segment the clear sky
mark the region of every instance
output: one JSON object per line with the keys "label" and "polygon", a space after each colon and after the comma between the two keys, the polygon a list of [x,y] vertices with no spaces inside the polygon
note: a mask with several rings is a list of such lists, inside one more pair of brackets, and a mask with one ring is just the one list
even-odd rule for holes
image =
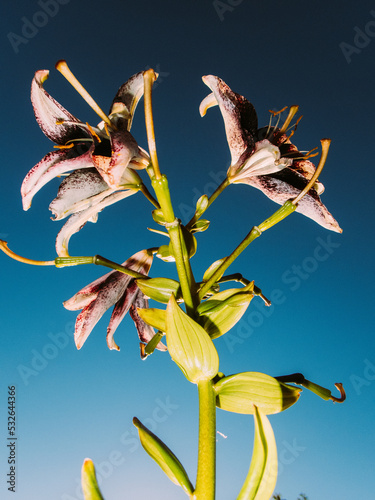
{"label": "clear sky", "polygon": [[[171,184],[176,212],[185,221],[191,217],[196,199],[204,193],[210,194],[231,162],[219,109],[211,109],[203,120],[198,113],[199,102],[209,93],[200,76],[215,74],[254,104],[261,124],[268,124],[269,111],[297,103],[303,116],[294,141],[304,151],[319,145],[320,138],[331,137],[332,145],[321,179],[327,189],[321,198],[343,228],[343,235],[330,232],[296,213],[254,242],[230,269],[256,281],[266,295],[277,297],[269,310],[255,300],[231,335],[217,340],[221,371],[227,374],[243,371],[260,371],[274,376],[297,372],[335,392],[334,382],[343,382],[348,400],[342,405],[325,402],[304,390],[298,404],[271,419],[278,447],[280,470],[276,491],[289,500],[295,500],[302,491],[312,500],[370,498],[374,495],[375,403],[374,280],[374,182],[373,178],[375,17],[374,2],[366,1],[267,2],[233,0],[192,2],[160,1],[15,0],[1,6],[1,69],[2,160],[0,170],[0,235],[16,253],[40,260],[54,259],[54,239],[62,223],[50,221],[49,203],[56,195],[58,179],[39,191],[29,212],[22,211],[19,189],[25,174],[53,147],[35,121],[29,97],[31,80],[37,69],[51,69],[45,88],[80,120],[98,123],[96,115],[53,67],[63,57],[104,110],[108,109],[119,86],[135,73],[152,66],[161,76],[153,98],[159,161]],[[0,498],[26,500],[79,500],[78,480],[83,459],[90,456],[98,467],[106,500],[146,498],[169,500],[184,498],[183,492],[169,481],[139,446],[131,420],[135,415],[167,442],[195,480],[197,429],[197,394],[166,353],[157,353],[144,362],[140,361],[137,335],[130,317],[125,319],[115,337],[122,351],[109,351],[104,340],[109,314],[99,323],[80,352],[75,349],[71,331],[77,314],[63,309],[62,302],[106,271],[92,266],[63,269],[29,267],[0,255],[0,296],[1,318],[0,353]],[[161,237],[145,230],[151,226],[150,204],[139,194],[107,209],[70,241],[73,255],[101,255],[120,263],[138,250],[165,243]],[[206,214],[212,227],[198,237],[198,252],[192,262],[197,279],[214,260],[227,255],[254,225],[261,222],[278,208],[259,192],[245,185],[229,187]],[[253,418],[218,411],[218,452],[218,500],[234,500],[247,472],[252,450]],[[7,386],[17,386],[17,494],[7,492]],[[141,146],[146,147],[143,112],[138,106],[132,131]],[[150,275],[174,277],[173,265],[155,261]]]}

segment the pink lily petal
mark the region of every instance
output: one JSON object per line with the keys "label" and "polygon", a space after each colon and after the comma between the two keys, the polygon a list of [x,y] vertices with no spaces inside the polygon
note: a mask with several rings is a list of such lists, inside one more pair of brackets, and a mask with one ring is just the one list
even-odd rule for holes
{"label": "pink lily petal", "polygon": [[[142,320],[137,312],[137,308],[148,308],[148,301],[145,297],[143,293],[139,290],[137,295],[131,306],[129,313],[135,324],[138,334],[139,338],[142,343],[146,344],[154,337],[155,333],[154,328],[149,325]],[[160,341],[155,348],[161,351],[167,351],[167,347]]]}
{"label": "pink lily petal", "polygon": [[61,257],[65,257],[69,256],[68,250],[68,246],[71,236],[77,232],[89,221],[96,222],[98,213],[106,207],[136,193],[137,189],[127,189],[125,190],[111,193],[103,199],[99,199],[99,201],[85,210],[73,214],[64,225],[58,234],[55,243],[57,254]]}
{"label": "pink lily petal", "polygon": [[[80,126],[81,122],[70,113],[45,91],[43,84],[49,75],[49,70],[40,70],[35,73],[31,88],[31,99],[36,119],[41,129],[48,138],[57,144],[64,145],[68,140],[86,137],[90,137],[86,129]],[[69,122],[69,124],[57,124],[58,121]],[[74,126],[71,122],[78,124]]]}
{"label": "pink lily petal", "polygon": [[29,171],[24,180],[21,187],[21,192],[23,205],[23,209],[27,210],[30,208],[33,196],[48,182],[55,177],[74,170],[93,167],[92,155],[94,144],[85,152],[82,153],[82,146],[78,145],[70,149],[57,150],[47,154],[42,160]]}
{"label": "pink lily petal", "polygon": [[[240,167],[250,156],[253,152],[255,143],[254,138],[257,128],[257,114],[252,104],[242,96],[232,91],[226,83],[216,76],[212,75],[202,76],[203,82],[211,89],[216,100],[220,108],[224,121],[226,134],[231,156],[231,166],[236,166]],[[212,106],[212,97],[209,95],[209,106]],[[200,111],[205,112],[206,107]]]}
{"label": "pink lily petal", "polygon": [[126,129],[130,131],[135,110],[138,103],[144,92],[144,87],[143,72],[139,72],[128,79],[129,80],[120,87],[111,105],[110,115],[120,112],[121,115],[127,120]]}
{"label": "pink lily petal", "polygon": [[[240,183],[246,184],[254,187],[260,190],[269,198],[273,201],[281,205],[287,201],[296,197],[307,184],[308,181],[300,174],[287,167],[281,171],[279,173],[242,179]],[[315,189],[312,188],[302,199],[298,204],[296,211],[308,217],[327,229],[341,233],[342,230],[337,222],[322,202]]]}

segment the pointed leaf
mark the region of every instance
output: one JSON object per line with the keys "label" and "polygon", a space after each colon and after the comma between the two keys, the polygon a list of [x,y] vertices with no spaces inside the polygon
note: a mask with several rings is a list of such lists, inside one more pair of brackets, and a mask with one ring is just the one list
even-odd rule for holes
{"label": "pointed leaf", "polygon": [[149,279],[140,279],[136,280],[138,286],[146,296],[156,301],[163,303],[167,303],[169,300],[172,294],[179,296],[181,295],[180,286],[179,282],[171,279],[165,278],[153,278]]}
{"label": "pointed leaf", "polygon": [[138,430],[141,443],[145,450],[161,468],[172,482],[177,485],[182,487],[189,497],[194,491],[193,487],[185,470],[180,462],[170,449],[154,434],[135,417],[134,416],[133,423]]}
{"label": "pointed leaf", "polygon": [[201,380],[209,380],[217,375],[219,367],[219,357],[213,342],[203,328],[185,313],[181,310],[172,294],[168,303],[167,310],[167,329],[166,333],[168,349],[173,360],[181,369],[190,382],[197,383]]}
{"label": "pointed leaf", "polygon": [[91,459],[85,459],[82,467],[81,478],[82,488],[85,500],[104,500],[97,483],[94,465]]}
{"label": "pointed leaf", "polygon": [[202,320],[201,324],[212,339],[217,338],[229,331],[242,317],[246,311],[254,295],[252,291],[245,291],[238,289],[231,289],[220,292],[199,305],[197,310]]}
{"label": "pointed leaf", "polygon": [[138,312],[139,316],[147,323],[151,326],[161,331],[162,332],[166,332],[166,311],[155,308],[140,309],[139,307]]}
{"label": "pointed leaf", "polygon": [[298,400],[301,390],[298,388],[285,384],[266,374],[255,372],[245,372],[221,378],[214,386],[217,395],[216,400],[216,406],[224,410],[244,414],[254,414],[256,406],[264,414],[271,414],[278,413],[288,408]]}
{"label": "pointed leaf", "polygon": [[266,416],[261,413],[256,407],[255,409],[254,419],[255,421],[255,432],[253,453],[249,471],[237,500],[269,500],[275,488],[277,479],[277,449],[274,434],[271,426]]}

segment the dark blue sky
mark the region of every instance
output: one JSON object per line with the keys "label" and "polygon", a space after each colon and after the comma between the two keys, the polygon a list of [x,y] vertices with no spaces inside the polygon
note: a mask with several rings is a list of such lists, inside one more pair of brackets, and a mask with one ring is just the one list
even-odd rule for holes
{"label": "dark blue sky", "polygon": [[[199,103],[210,92],[200,79],[205,74],[216,74],[255,105],[261,126],[268,124],[268,110],[298,104],[303,118],[295,135],[295,143],[304,151],[319,145],[320,138],[331,137],[332,145],[321,180],[327,189],[321,198],[343,228],[343,234],[330,233],[297,213],[261,237],[237,260],[232,269],[257,282],[266,295],[275,297],[273,308],[267,309],[255,300],[234,332],[217,341],[222,372],[261,371],[274,376],[301,371],[308,378],[335,391],[333,383],[342,381],[349,397],[343,405],[331,404],[303,391],[299,403],[286,412],[271,417],[279,452],[280,472],[276,491],[293,500],[303,491],[313,500],[369,498],[374,490],[375,347],[373,302],[374,190],[373,178],[375,7],[371,2],[257,2],[234,0],[190,2],[160,1],[14,1],[1,8],[2,161],[0,171],[0,236],[16,252],[34,259],[54,259],[54,240],[62,223],[50,221],[49,203],[56,195],[57,179],[39,191],[30,210],[23,213],[19,191],[24,176],[53,146],[36,124],[29,98],[31,80],[37,69],[51,69],[46,89],[78,118],[96,125],[98,118],[53,67],[62,57],[104,110],[108,109],[119,86],[135,73],[151,66],[161,74],[153,99],[159,161],[170,182],[176,213],[187,221],[198,196],[210,193],[231,162],[219,109],[210,109],[203,119],[198,114]],[[17,385],[18,495],[19,500],[79,500],[76,481],[86,455],[101,465],[102,489],[107,500],[123,498],[183,499],[183,495],[146,456],[134,438],[131,420],[134,415],[149,422],[179,457],[194,479],[196,458],[197,405],[195,387],[188,384],[166,354],[158,353],[143,363],[139,359],[137,334],[128,317],[116,333],[121,352],[108,351],[104,338],[109,316],[99,323],[81,351],[75,351],[71,328],[77,314],[64,310],[61,303],[105,271],[90,266],[66,269],[28,267],[0,255],[1,269],[0,432],[6,437],[6,386]],[[73,255],[101,254],[120,263],[140,249],[165,243],[162,239],[144,229],[152,224],[149,204],[139,194],[107,210],[71,240],[70,250]],[[192,262],[198,279],[211,262],[228,254],[250,229],[278,208],[261,193],[246,186],[230,186],[206,215],[212,221],[209,231],[198,236],[198,252]],[[227,438],[218,435],[218,500],[234,499],[248,468],[252,449],[253,419],[218,411],[218,428]],[[146,148],[142,102],[137,110],[132,131],[139,144]],[[10,499],[4,479],[7,455],[4,443],[0,452],[1,498]],[[156,261],[151,270],[152,276],[174,276],[173,266]]]}

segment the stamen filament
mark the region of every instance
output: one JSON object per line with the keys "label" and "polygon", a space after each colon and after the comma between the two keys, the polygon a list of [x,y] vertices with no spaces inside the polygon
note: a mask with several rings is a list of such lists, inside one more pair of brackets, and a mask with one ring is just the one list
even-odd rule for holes
{"label": "stamen filament", "polygon": [[330,139],[322,139],[321,142],[322,147],[322,151],[319,163],[314,174],[306,186],[292,202],[296,206],[300,200],[307,194],[310,189],[315,183],[319,176],[323,168],[326,161],[331,141]]}
{"label": "stamen filament", "polygon": [[65,60],[59,60],[55,66],[58,71],[62,74],[77,91],[89,105],[99,116],[107,124],[112,127],[111,121],[108,117],[91,96],[76,78],[71,71],[68,66]]}
{"label": "stamen filament", "polygon": [[283,125],[279,131],[279,134],[283,134],[287,129],[289,126],[291,121],[295,115],[298,111],[299,108],[298,105],[292,105],[290,108],[288,115]]}
{"label": "stamen filament", "polygon": [[50,261],[40,261],[26,258],[19,255],[15,253],[9,249],[6,241],[0,240],[0,249],[7,255],[13,259],[20,262],[32,265],[45,266],[55,265],[55,261],[54,260]]}

